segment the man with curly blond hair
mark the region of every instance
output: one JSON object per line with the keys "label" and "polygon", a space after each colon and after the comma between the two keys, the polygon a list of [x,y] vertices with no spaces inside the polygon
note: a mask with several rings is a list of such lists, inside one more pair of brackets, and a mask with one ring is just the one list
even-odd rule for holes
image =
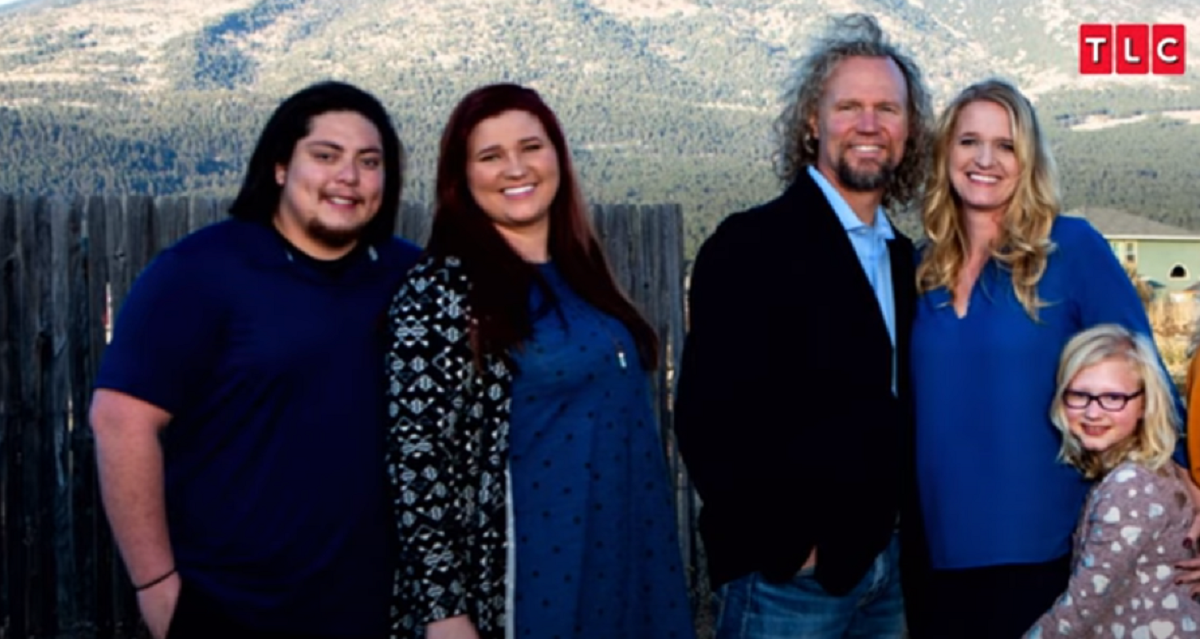
{"label": "man with curly blond hair", "polygon": [[888,215],[911,205],[923,180],[932,111],[918,66],[888,41],[872,16],[842,16],[801,62],[779,122],[778,172],[786,190],[773,201],[728,217],[702,247],[696,259],[689,296],[691,326],[683,354],[675,421],[680,448],[704,505],[699,524],[717,602],[717,637],[900,638],[905,634],[905,602],[900,583],[898,522],[920,520],[907,514],[911,499],[911,428],[907,352],[915,294],[913,243],[893,227]]}

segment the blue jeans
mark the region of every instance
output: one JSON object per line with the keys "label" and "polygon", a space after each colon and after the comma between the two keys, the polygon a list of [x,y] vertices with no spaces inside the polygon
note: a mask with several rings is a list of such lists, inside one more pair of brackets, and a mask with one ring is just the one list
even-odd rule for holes
{"label": "blue jeans", "polygon": [[717,606],[716,639],[900,639],[905,636],[905,621],[898,560],[899,552],[898,539],[894,536],[889,545],[877,558],[862,580],[847,595],[839,597],[828,594],[814,579],[813,568],[802,569],[791,581],[777,584],[766,582],[759,573],[752,573],[721,586],[715,596]]}

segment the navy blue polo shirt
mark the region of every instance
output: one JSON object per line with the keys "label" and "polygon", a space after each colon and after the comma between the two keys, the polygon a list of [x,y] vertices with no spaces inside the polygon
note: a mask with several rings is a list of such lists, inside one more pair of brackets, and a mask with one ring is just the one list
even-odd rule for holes
{"label": "navy blue polo shirt", "polygon": [[185,583],[224,606],[240,622],[265,630],[345,637],[380,637],[386,634],[393,565],[393,531],[384,468],[383,320],[389,300],[420,250],[401,240],[357,248],[333,269],[295,251],[271,226],[231,219],[195,232],[158,255],[137,280],[120,311],[96,386],[124,392],[162,408],[174,416],[162,433],[168,525],[176,563]]}

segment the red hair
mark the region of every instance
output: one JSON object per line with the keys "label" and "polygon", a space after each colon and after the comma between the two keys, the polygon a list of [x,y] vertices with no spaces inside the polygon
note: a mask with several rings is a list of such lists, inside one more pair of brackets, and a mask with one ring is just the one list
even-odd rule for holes
{"label": "red hair", "polygon": [[509,245],[470,194],[467,177],[468,140],[480,122],[509,111],[523,111],[538,118],[556,152],[561,182],[549,208],[549,255],[571,289],[596,308],[620,321],[632,334],[645,369],[657,367],[658,340],[652,328],[617,284],[590,222],[563,132],[557,117],[534,90],[511,83],[485,85],[467,94],[455,107],[442,134],[436,177],[436,204],[427,252],[461,259],[473,283],[468,300],[477,323],[472,339],[480,354],[506,354],[532,335],[532,320],[529,305],[531,287],[536,285],[553,301],[554,296],[534,265],[525,262]]}

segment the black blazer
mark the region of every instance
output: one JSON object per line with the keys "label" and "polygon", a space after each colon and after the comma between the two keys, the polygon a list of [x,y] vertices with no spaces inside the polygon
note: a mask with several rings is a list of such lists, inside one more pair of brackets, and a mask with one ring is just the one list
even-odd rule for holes
{"label": "black blazer", "polygon": [[892,393],[892,345],[874,293],[845,230],[815,181],[804,171],[778,199],[727,218],[701,247],[694,265],[689,294],[690,328],[682,355],[674,422],[680,450],[702,501],[699,526],[714,587],[757,570],[773,582],[789,579],[798,571],[814,546],[819,549],[815,578],[830,593],[840,595],[855,587],[890,540],[911,476],[912,443],[908,363],[909,337],[915,301],[914,244],[899,233],[889,242],[896,318],[898,397]]}

